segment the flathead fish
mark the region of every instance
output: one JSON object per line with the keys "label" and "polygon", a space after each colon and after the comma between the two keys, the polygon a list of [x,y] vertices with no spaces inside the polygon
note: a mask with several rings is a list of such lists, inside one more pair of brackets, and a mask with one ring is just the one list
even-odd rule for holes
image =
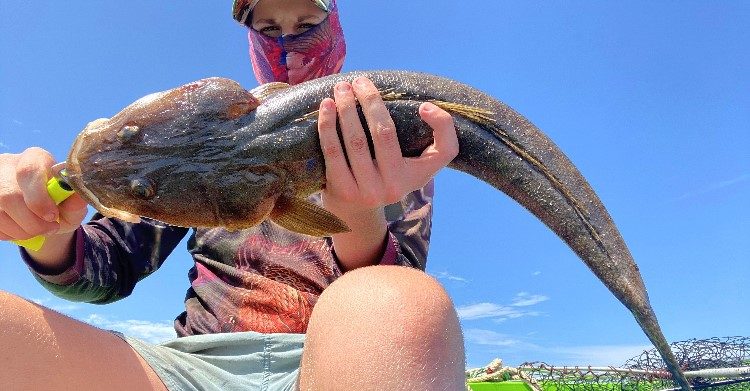
{"label": "flathead fish", "polygon": [[676,382],[685,390],[691,389],[659,326],[637,266],[605,207],[580,172],[549,138],[520,114],[485,93],[452,80],[426,74],[396,71],[342,73],[293,86],[280,83],[265,84],[249,92],[230,79],[208,78],[139,99],[111,118],[92,121],[78,137],[68,157],[68,178],[73,188],[102,214],[132,222],[144,215],[176,226],[222,226],[233,230],[253,226],[268,218],[291,230],[312,235],[325,235],[346,230],[346,225],[325,210],[306,201],[307,196],[321,190],[325,184],[325,168],[317,131],[317,110],[323,98],[332,96],[333,84],[365,75],[377,86],[397,128],[403,155],[416,157],[433,141],[431,128],[418,117],[418,105],[429,100],[454,115],[460,152],[449,166],[483,180],[516,200],[562,238],[631,313],[660,353]]}

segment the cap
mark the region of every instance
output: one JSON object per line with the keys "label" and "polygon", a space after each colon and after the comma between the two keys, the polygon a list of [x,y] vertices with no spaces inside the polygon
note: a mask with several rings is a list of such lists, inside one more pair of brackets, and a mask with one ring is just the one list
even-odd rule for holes
{"label": "cap", "polygon": [[[253,9],[260,0],[233,0],[232,14],[234,19],[244,25],[249,25],[249,18]],[[311,0],[314,4],[326,12],[329,12],[333,8],[332,4],[333,0]]]}

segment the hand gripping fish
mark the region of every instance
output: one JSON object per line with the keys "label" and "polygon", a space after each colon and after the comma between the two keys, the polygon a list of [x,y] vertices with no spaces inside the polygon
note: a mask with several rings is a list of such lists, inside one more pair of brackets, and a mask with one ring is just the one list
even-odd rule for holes
{"label": "hand gripping fish", "polygon": [[253,226],[268,218],[296,232],[321,236],[347,230],[344,224],[329,212],[306,201],[307,196],[321,190],[325,184],[325,168],[317,131],[317,109],[323,98],[330,97],[335,83],[365,75],[377,86],[394,121],[404,156],[417,156],[433,142],[432,129],[417,115],[420,103],[429,101],[451,113],[457,128],[460,152],[448,167],[463,171],[492,185],[520,203],[563,239],[593,272],[630,311],[660,353],[675,380],[685,390],[691,389],[660,329],[638,269],[618,231],[599,198],[573,164],[539,129],[506,105],[473,88],[448,79],[426,74],[396,71],[342,73],[292,86],[273,82],[248,91],[229,79],[209,78],[141,98],[111,118],[92,121],[77,138],[68,158],[67,176],[72,187],[102,214],[132,222],[144,215],[179,227],[218,226],[237,229]]}

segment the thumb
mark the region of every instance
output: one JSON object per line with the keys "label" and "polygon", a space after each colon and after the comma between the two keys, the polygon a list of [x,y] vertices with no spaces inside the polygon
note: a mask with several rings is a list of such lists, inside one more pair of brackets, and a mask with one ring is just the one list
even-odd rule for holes
{"label": "thumb", "polygon": [[457,155],[459,151],[459,145],[456,130],[452,116],[448,112],[430,102],[426,102],[420,105],[419,112],[420,116],[433,130],[433,135],[434,139],[433,144],[424,151],[421,157],[430,157],[430,160],[436,160],[435,164],[440,164],[440,168],[451,162]]}
{"label": "thumb", "polygon": [[88,211],[87,203],[77,194],[73,194],[59,205],[61,229],[74,229],[80,226]]}

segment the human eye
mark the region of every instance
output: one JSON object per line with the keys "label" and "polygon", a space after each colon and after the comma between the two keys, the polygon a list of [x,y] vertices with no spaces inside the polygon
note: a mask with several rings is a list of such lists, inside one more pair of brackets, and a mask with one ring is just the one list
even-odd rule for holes
{"label": "human eye", "polygon": [[300,34],[305,32],[313,28],[319,24],[316,23],[302,23],[298,25],[297,28],[296,34]]}
{"label": "human eye", "polygon": [[267,36],[275,38],[281,36],[281,28],[278,26],[273,25],[269,25],[258,29],[257,30],[257,31]]}

